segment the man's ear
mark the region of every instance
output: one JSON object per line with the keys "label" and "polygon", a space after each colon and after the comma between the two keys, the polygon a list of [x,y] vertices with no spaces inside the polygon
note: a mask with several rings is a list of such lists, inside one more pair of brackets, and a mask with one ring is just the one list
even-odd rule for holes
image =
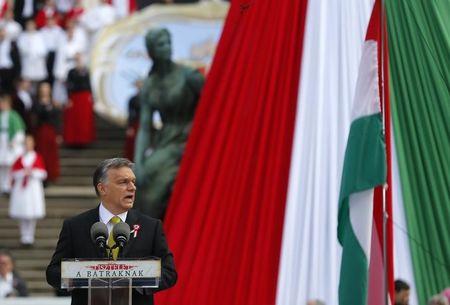
{"label": "man's ear", "polygon": [[100,183],[97,184],[97,189],[100,195],[105,195],[106,193],[106,188],[105,184],[104,184],[100,182]]}

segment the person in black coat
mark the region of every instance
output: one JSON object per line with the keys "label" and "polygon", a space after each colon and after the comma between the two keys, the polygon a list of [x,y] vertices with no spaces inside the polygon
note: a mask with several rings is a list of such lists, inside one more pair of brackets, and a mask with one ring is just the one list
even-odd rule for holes
{"label": "person in black coat", "polygon": [[[60,288],[61,282],[61,259],[66,258],[72,258],[93,259],[102,257],[90,237],[90,229],[93,224],[100,221],[106,224],[110,233],[112,229],[111,219],[116,216],[132,227],[139,226],[139,233],[130,236],[130,240],[123,250],[122,258],[136,258],[157,257],[161,258],[161,274],[160,285],[158,289],[149,288],[141,290],[133,289],[132,296],[134,305],[153,305],[153,293],[171,287],[176,283],[177,275],[172,254],[169,250],[163,230],[161,221],[151,218],[132,209],[136,192],[135,181],[135,176],[132,170],[133,163],[123,158],[114,158],[102,161],[94,172],[93,181],[95,190],[101,201],[100,206],[64,221],[55,252],[46,271],[47,283],[56,288]],[[83,305],[87,304],[88,289],[74,289],[72,293],[72,305]]]}
{"label": "person in black coat", "polygon": [[20,56],[16,42],[11,40],[6,37],[6,30],[0,26],[0,89],[10,94],[14,92],[14,81],[20,76],[21,70],[21,63]]}
{"label": "person in black coat", "polygon": [[21,24],[24,29],[25,24],[27,20],[34,19],[34,18],[37,12],[39,4],[39,0],[15,0],[14,3],[13,9],[14,13],[14,18],[17,22]]}

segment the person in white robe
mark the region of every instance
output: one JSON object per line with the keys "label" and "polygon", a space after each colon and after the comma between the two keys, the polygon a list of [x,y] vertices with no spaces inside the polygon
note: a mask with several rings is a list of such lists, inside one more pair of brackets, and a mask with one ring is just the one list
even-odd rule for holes
{"label": "person in white robe", "polygon": [[0,18],[0,28],[4,28],[6,33],[6,37],[11,40],[13,41],[17,40],[18,36],[22,32],[22,28],[20,24],[14,20],[13,10],[10,7],[5,13],[3,17],[4,18]]}
{"label": "person in white robe", "polygon": [[116,10],[112,5],[108,3],[108,0],[102,0],[100,4],[94,7],[87,9],[81,16],[79,20],[82,27],[86,29],[89,39],[89,50],[95,42],[97,34],[100,30],[106,26],[113,24],[118,18]]}
{"label": "person in white robe", "polygon": [[28,20],[26,23],[26,30],[19,35],[17,42],[18,47],[21,58],[22,68],[22,77],[30,80],[33,84],[33,88],[37,87],[37,83],[46,79],[48,75],[47,74],[46,60],[47,54],[47,48],[44,39],[39,31],[36,30],[36,26],[34,20]]}
{"label": "person in white robe", "polygon": [[10,190],[10,179],[9,172],[14,161],[24,152],[25,125],[19,114],[15,111],[11,109],[11,97],[5,93],[0,93],[0,169],[0,193],[8,193]]}
{"label": "person in white robe", "polygon": [[68,73],[76,64],[75,58],[77,53],[86,56],[88,49],[87,35],[84,29],[78,26],[74,20],[69,20],[66,25],[66,32],[63,36],[56,53],[56,57],[53,71],[55,79],[53,86],[53,99],[60,104],[65,104],[67,100],[67,91],[65,83]]}
{"label": "person in white robe", "polygon": [[58,25],[55,17],[47,17],[47,24],[39,30],[46,44],[47,49],[47,53],[46,62],[48,76],[47,81],[53,85],[54,77],[54,72],[53,74],[54,69],[56,54],[58,49],[64,42],[65,34],[63,29]]}
{"label": "person in white robe", "polygon": [[26,150],[24,154],[16,160],[12,167],[11,173],[12,183],[9,214],[10,217],[19,221],[20,232],[21,236],[21,244],[26,247],[33,245],[35,238],[35,231],[37,220],[45,217],[45,203],[43,186],[43,182],[46,178],[47,174],[43,159],[38,153],[34,151],[34,140],[32,136],[27,136],[25,142]]}

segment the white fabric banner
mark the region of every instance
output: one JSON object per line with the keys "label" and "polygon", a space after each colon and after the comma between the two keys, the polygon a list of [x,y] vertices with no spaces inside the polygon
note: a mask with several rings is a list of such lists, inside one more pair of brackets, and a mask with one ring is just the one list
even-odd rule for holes
{"label": "white fabric banner", "polygon": [[393,203],[393,224],[394,246],[394,275],[396,279],[401,279],[407,282],[410,286],[410,305],[418,305],[418,301],[416,292],[410,246],[404,209],[400,178],[399,173],[397,153],[395,148],[394,129],[393,125],[391,122],[392,137],[391,135],[392,151],[392,185],[393,193],[392,197]]}
{"label": "white fabric banner", "polygon": [[337,238],[337,221],[338,201],[344,154],[351,121],[351,112],[362,49],[374,0],[359,0],[339,1],[325,0],[323,1],[309,1],[305,29],[305,36],[300,79],[298,104],[285,219],[277,295],[277,305],[304,305],[308,299],[321,299],[328,305],[338,305],[338,287],[341,251]]}

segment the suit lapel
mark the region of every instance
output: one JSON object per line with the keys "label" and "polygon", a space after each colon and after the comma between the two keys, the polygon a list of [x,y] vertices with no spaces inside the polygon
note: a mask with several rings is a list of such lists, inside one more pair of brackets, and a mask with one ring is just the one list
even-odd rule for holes
{"label": "suit lapel", "polygon": [[90,229],[94,223],[98,222],[99,220],[99,207],[98,205],[95,209],[91,209],[88,214],[86,218],[86,223],[88,231],[88,239],[87,244],[91,246],[87,246],[87,250],[91,253],[87,256],[89,256],[93,258],[100,257],[99,251],[96,247],[90,236]]}
{"label": "suit lapel", "polygon": [[[128,212],[126,220],[126,223],[130,226],[130,230],[133,230],[133,226],[136,224],[138,224],[138,216],[136,212],[132,209],[131,208]],[[127,256],[135,241],[134,235],[132,234],[130,234],[130,238],[127,245],[124,248],[123,253],[123,257],[127,257]]]}

